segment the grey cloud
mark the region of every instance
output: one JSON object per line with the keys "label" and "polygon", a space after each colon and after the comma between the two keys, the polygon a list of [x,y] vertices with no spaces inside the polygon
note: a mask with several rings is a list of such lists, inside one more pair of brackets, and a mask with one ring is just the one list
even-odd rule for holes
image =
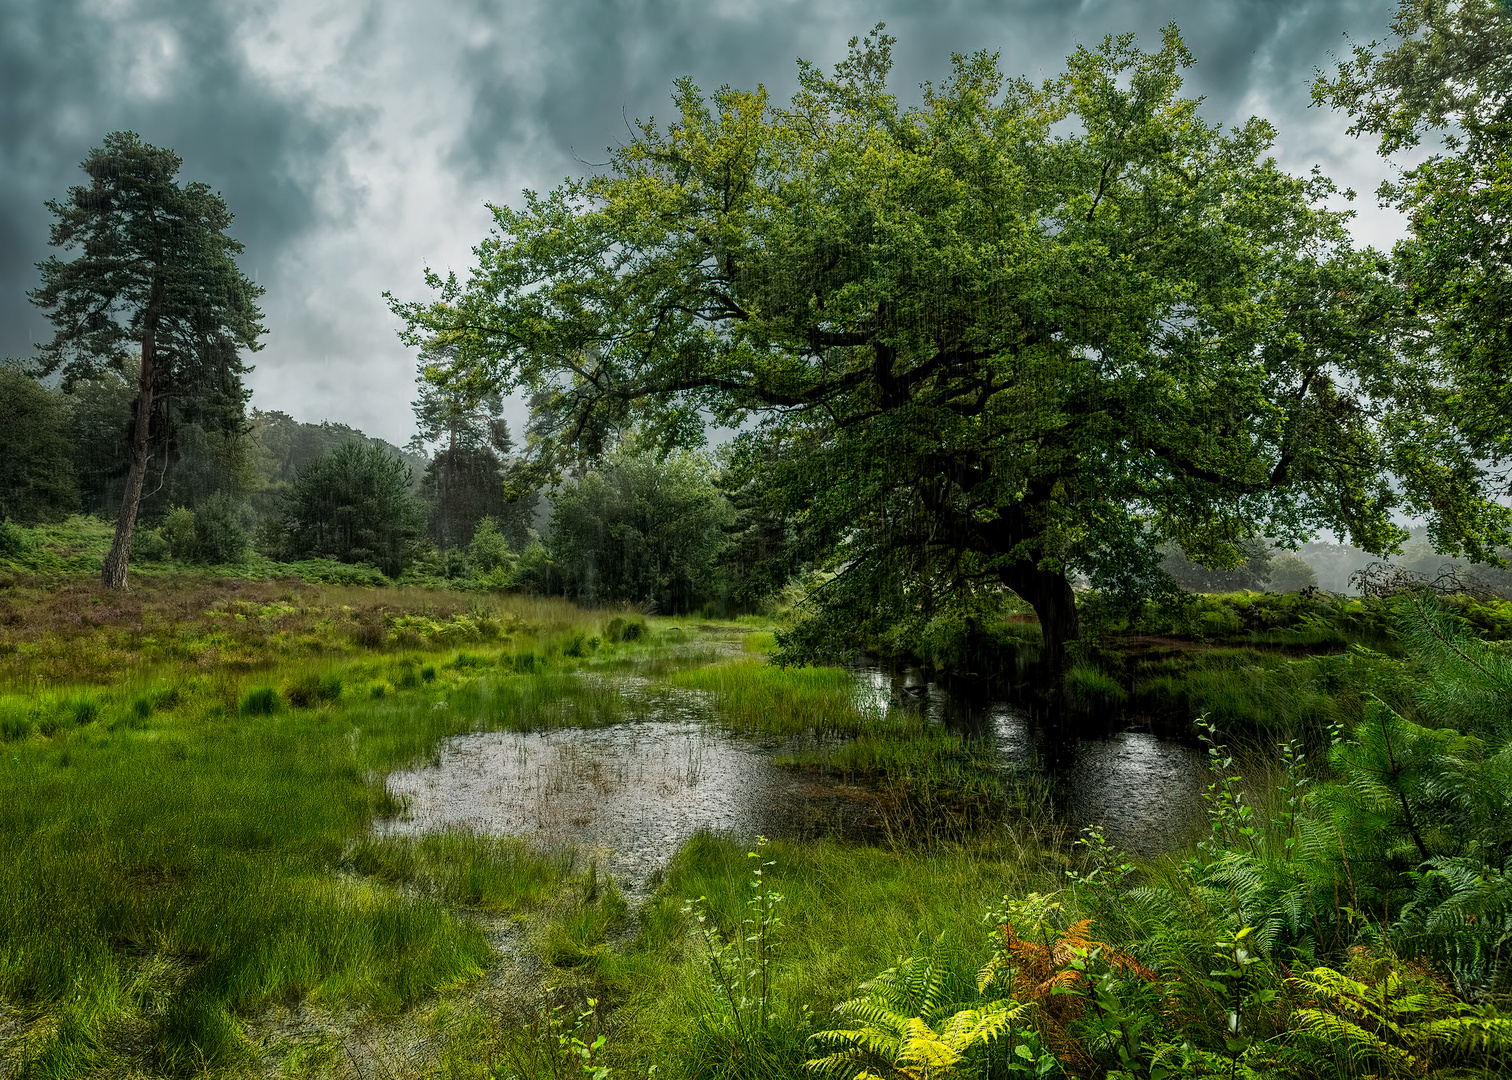
{"label": "grey cloud", "polygon": [[[898,40],[894,84],[905,97],[922,81],[942,78],[951,52],[998,51],[1009,74],[1054,75],[1078,42],[1095,43],[1103,34],[1135,31],[1147,46],[1158,43],[1160,27],[1175,19],[1199,61],[1187,74],[1191,91],[1206,96],[1209,116],[1237,121],[1241,104],[1258,90],[1276,107],[1283,132],[1308,106],[1308,86],[1316,68],[1331,66],[1329,51],[1341,49],[1344,31],[1379,34],[1393,5],[1387,0],[1232,0],[1222,3],[1163,3],[1152,0],[1070,4],[984,0],[857,2],[721,5],[694,0],[555,0],[530,7],[529,37],[496,37],[460,50],[468,97],[468,122],[449,160],[470,176],[485,177],[522,149],[562,170],[601,158],[603,147],[625,136],[624,120],[668,112],[671,80],[686,73],[707,90],[724,83],[745,87],[761,82],[779,96],[792,92],[798,55],[828,65],[841,56],[845,40],[884,20]],[[461,7],[464,20],[486,25],[508,13],[518,21],[519,4],[477,0]]]}
{"label": "grey cloud", "polygon": [[[1277,123],[1281,161],[1297,171],[1317,162],[1368,195],[1382,169],[1367,147],[1342,137],[1343,119],[1308,107],[1308,82],[1344,45],[1345,30],[1363,39],[1383,35],[1394,0],[1084,0],[592,0],[434,0],[425,4],[347,0],[263,0],[214,4],[185,0],[145,0],[105,7],[80,0],[0,0],[0,352],[24,353],[48,328],[23,297],[47,251],[44,201],[78,180],[77,163],[105,132],[126,126],[184,155],[186,177],[205,180],[225,192],[248,250],[245,265],[264,286],[272,334],[253,380],[258,405],[357,423],[398,442],[409,436],[413,360],[396,341],[381,290],[417,298],[421,265],[464,268],[488,224],[483,201],[515,202],[522,187],[548,188],[626,138],[625,120],[669,114],[671,81],[685,73],[706,89],[764,83],[779,100],[793,90],[798,55],[829,67],[842,56],[846,40],[883,20],[898,38],[894,86],[907,99],[921,81],[944,77],[950,52],[999,51],[1010,74],[1053,76],[1076,44],[1132,29],[1148,47],[1174,18],[1199,61],[1187,74],[1189,92],[1205,95],[1207,117],[1233,123],[1254,110]],[[153,61],[161,27],[182,43],[177,63]],[[1366,214],[1374,236],[1389,236],[1391,221]]]}
{"label": "grey cloud", "polygon": [[[6,3],[0,25],[0,203],[0,352],[25,355],[50,329],[23,296],[37,279],[33,263],[46,256],[48,215],[42,204],[84,178],[76,166],[107,131],[131,128],[151,143],[174,148],[185,160],[182,177],[206,182],[224,194],[236,217],[232,232],[249,247],[249,266],[302,234],[315,220],[310,194],[322,177],[324,162],[349,117],[317,115],[250,73],[237,46],[238,9],[183,0],[121,5],[110,17],[100,5],[71,0],[39,0],[33,3]],[[171,55],[157,52],[159,42],[171,46]]]}

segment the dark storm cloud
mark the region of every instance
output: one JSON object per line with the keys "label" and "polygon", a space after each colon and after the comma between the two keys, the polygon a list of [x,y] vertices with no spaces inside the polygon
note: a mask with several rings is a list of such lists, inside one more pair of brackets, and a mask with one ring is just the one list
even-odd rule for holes
{"label": "dark storm cloud", "polygon": [[185,160],[182,178],[204,181],[223,193],[236,216],[232,232],[247,245],[249,270],[264,253],[276,253],[311,226],[315,217],[309,194],[338,133],[355,119],[349,115],[318,115],[249,72],[237,42],[239,9],[189,0],[128,4],[85,3],[79,0],[6,1],[0,28],[0,352],[24,356],[50,329],[23,294],[37,283],[34,263],[45,256],[49,217],[42,204],[85,178],[77,165],[109,130],[132,129],[150,143],[174,148]]}
{"label": "dark storm cloud", "polygon": [[[527,48],[537,62],[520,63],[526,40],[493,36],[464,48],[461,65],[471,92],[469,124],[454,158],[459,166],[487,173],[528,139],[551,146],[564,161],[599,159],[604,145],[626,135],[623,118],[668,113],[671,81],[686,73],[707,91],[719,85],[753,86],[759,82],[784,98],[794,88],[797,56],[829,66],[843,54],[845,41],[884,20],[898,41],[893,84],[905,98],[922,82],[946,76],[951,52],[999,51],[1008,74],[1055,76],[1078,41],[1094,45],[1103,35],[1134,31],[1146,47],[1157,47],[1161,27],[1175,20],[1199,61],[1188,73],[1189,89],[1208,98],[1208,115],[1228,118],[1259,89],[1283,109],[1282,128],[1306,108],[1314,69],[1331,66],[1329,51],[1342,49],[1344,32],[1380,33],[1394,4],[1380,0],[1229,0],[1210,2],[1143,0],[1073,4],[984,0],[802,3],[709,4],[706,0],[559,0],[539,7]],[[467,6],[467,20],[485,26],[520,5],[503,0],[477,0]]]}
{"label": "dark storm cloud", "polygon": [[[1053,77],[1075,44],[1130,30],[1154,48],[1162,26],[1176,20],[1199,62],[1187,72],[1188,92],[1206,96],[1207,118],[1231,123],[1257,112],[1277,124],[1282,165],[1298,171],[1315,164],[1368,192],[1382,169],[1367,147],[1343,137],[1342,118],[1308,107],[1308,82],[1347,46],[1342,33],[1382,37],[1394,0],[1088,0],[1080,4],[1022,0],[759,0],[431,0],[427,3],[285,0],[208,3],[203,0],[0,0],[0,353],[25,354],[49,329],[24,298],[47,251],[45,201],[81,178],[76,165],[107,131],[127,127],[185,157],[184,177],[206,181],[225,193],[248,251],[243,265],[265,286],[271,334],[253,380],[256,404],[354,423],[401,442],[409,434],[413,360],[396,342],[381,290],[418,298],[422,264],[463,269],[488,222],[482,201],[516,202],[522,187],[547,188],[603,159],[605,147],[627,138],[626,120],[669,115],[671,82],[685,73],[706,90],[764,83],[778,101],[792,93],[798,56],[831,68],[849,39],[883,20],[898,41],[893,86],[908,101],[921,81],[945,78],[951,52],[997,51],[1008,74]],[[1386,237],[1392,223],[1365,213],[1361,222]]]}

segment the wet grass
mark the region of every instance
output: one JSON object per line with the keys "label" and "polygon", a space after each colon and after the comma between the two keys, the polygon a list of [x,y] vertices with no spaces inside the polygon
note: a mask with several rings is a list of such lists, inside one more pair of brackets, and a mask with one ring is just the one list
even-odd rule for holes
{"label": "wet grass", "polygon": [[[751,891],[747,843],[701,835],[682,850],[646,907],[633,912],[615,884],[574,852],[539,853],[514,840],[461,834],[375,837],[371,822],[401,809],[383,786],[388,771],[427,762],[445,737],[469,731],[597,727],[642,717],[666,699],[704,693],[719,723],[733,731],[793,741],[782,763],[862,787],[882,822],[874,845],[829,840],[771,845],[766,885],[784,894],[773,974],[773,1016],[747,1074],[797,1075],[805,1036],[863,981],[924,945],[942,950],[954,978],[969,987],[986,912],[1007,893],[1052,889],[1064,879],[1066,838],[1030,787],[1003,782],[958,739],[914,713],[881,710],[845,669],[770,667],[771,634],[650,621],[629,640],[606,632],[613,616],[525,598],[483,598],[422,591],[194,580],[141,588],[108,614],[85,584],[48,596],[12,586],[0,660],[0,1009],[22,1017],[23,1034],[0,1047],[8,1077],[235,1074],[256,1071],[266,1050],[244,1035],[248,1019],[300,1004],[385,1022],[434,1024],[447,1075],[486,1077],[513,1034],[464,998],[495,958],[485,928],[520,920],[527,946],[575,1014],[590,994],[615,1007],[613,1053],[618,1064],[675,1077],[729,1073],[732,1051],[687,904],[701,896],[708,925],[737,936]],[[317,1075],[342,1067],[336,1043],[278,1051],[286,1074]],[[553,1039],[562,1033],[543,1021],[522,1030]]]}
{"label": "wet grass", "polygon": [[571,851],[546,855],[530,850],[520,839],[460,833],[442,833],[419,836],[364,837],[352,846],[343,862],[354,874],[393,886],[406,886],[436,900],[488,912],[508,913],[542,903],[551,898],[572,874],[575,860]]}
{"label": "wet grass", "polygon": [[778,668],[761,659],[753,658],[672,673],[667,680],[671,686],[709,692],[718,719],[733,731],[779,737],[811,735],[821,738],[832,736],[852,736],[875,730],[885,721],[883,710],[860,695],[853,673],[837,667]]}
{"label": "wet grass", "polygon": [[834,1004],[855,994],[861,982],[925,947],[938,951],[962,992],[972,985],[983,931],[982,914],[999,905],[1004,895],[1053,890],[1063,875],[1062,856],[1029,830],[997,833],[974,844],[920,851],[892,851],[833,842],[769,844],[760,855],[766,866],[762,887],[781,893],[780,924],[773,935],[772,1018],[758,1040],[735,1042],[719,1019],[725,1011],[710,981],[689,901],[702,897],[705,917],[726,939],[745,933],[754,864],[746,845],[703,834],[689,842],[674,861],[660,890],[644,912],[642,933],[635,946],[601,977],[628,1015],[618,1055],[633,1073],[656,1061],[659,1077],[742,1075],[801,1076],[806,1035],[827,1022]]}
{"label": "wet grass", "polygon": [[[32,610],[6,627],[8,649],[0,658],[0,1009],[20,1010],[22,1033],[0,1049],[9,1076],[61,1078],[97,1074],[183,1075],[248,1067],[256,1051],[241,1035],[243,1019],[274,1003],[300,1001],[387,1017],[478,976],[493,959],[482,929],[457,907],[505,913],[531,910],[578,886],[570,852],[546,858],[511,841],[459,835],[373,838],[369,822],[399,809],[382,785],[387,771],[424,762],[447,734],[489,728],[523,729],[615,723],[634,705],[602,680],[573,674],[589,661],[644,660],[667,647],[654,635],[633,644],[595,645],[598,615],[522,598],[451,613],[443,596],[393,590],[365,598],[389,629],[364,644],[348,590],[323,587],[286,600],[182,582],[164,591],[132,593],[138,624],[60,631],[61,613],[90,601],[87,590]],[[175,652],[189,636],[211,633],[219,620],[250,636],[187,661]],[[296,620],[322,647],[281,647],[279,620]],[[601,947],[587,924],[575,936],[582,950]],[[138,668],[106,662],[127,652],[145,660]],[[415,632],[419,645],[400,650],[397,635]],[[255,649],[255,664],[236,661]]]}

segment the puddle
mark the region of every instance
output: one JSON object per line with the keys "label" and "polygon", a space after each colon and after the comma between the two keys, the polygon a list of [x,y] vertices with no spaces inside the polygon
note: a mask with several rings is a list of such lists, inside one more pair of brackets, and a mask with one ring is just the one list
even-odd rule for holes
{"label": "puddle", "polygon": [[521,836],[544,849],[573,847],[598,859],[628,893],[644,893],[654,875],[696,831],[709,830],[750,838],[758,835],[789,837],[844,830],[845,821],[859,809],[855,792],[772,765],[772,751],[692,720],[645,720],[597,729],[563,729],[532,733],[486,732],[455,736],[442,742],[434,765],[390,775],[388,790],[407,801],[405,815],[379,823],[380,833],[416,833],[452,829]]}
{"label": "puddle", "polygon": [[1102,738],[1052,741],[1024,707],[1007,702],[962,699],[912,668],[889,674],[864,668],[856,673],[862,690],[883,704],[920,708],[931,722],[943,724],[973,741],[1008,771],[1038,770],[1050,776],[1056,807],[1073,830],[1097,824],[1111,844],[1148,857],[1181,848],[1198,834],[1207,821],[1203,795],[1211,778],[1201,748],[1145,731],[1119,731]]}
{"label": "puddle", "polygon": [[1128,731],[1098,740],[1081,740],[1073,747],[1071,760],[1058,765],[1064,811],[1073,826],[1100,825],[1111,844],[1147,856],[1178,849],[1206,825],[1206,806],[1202,797],[1210,778],[1202,751],[1176,742],[1162,740],[1150,732]]}
{"label": "puddle", "polygon": [[[696,693],[641,699],[640,719],[602,729],[566,728],[533,733],[485,732],[455,736],[442,742],[432,765],[390,775],[387,787],[407,804],[405,815],[378,823],[379,833],[404,834],[456,829],[522,837],[543,849],[573,848],[596,859],[630,894],[642,894],[683,843],[701,829],[741,837],[863,836],[875,830],[874,811],[867,794],[816,774],[775,767],[774,750],[708,725],[707,699]],[[1122,731],[1106,738],[1051,743],[1026,710],[1010,703],[953,699],[940,685],[904,674],[859,670],[858,694],[879,706],[919,708],[929,720],[959,730],[1007,771],[1040,770],[1050,775],[1056,808],[1073,830],[1097,823],[1113,845],[1151,856],[1180,847],[1194,836],[1205,820],[1203,793],[1210,778],[1200,749],[1143,731]],[[644,687],[632,678],[621,690],[639,698]]]}
{"label": "puddle", "polygon": [[[1205,754],[1199,748],[1146,731],[1119,731],[1099,739],[1051,740],[1022,706],[994,701],[977,709],[971,725],[986,749],[1009,771],[1038,770],[1050,776],[1055,806],[1074,832],[1092,824],[1100,827],[1109,843],[1146,857],[1181,849],[1206,823],[1206,805],[1202,797],[1210,780]],[[935,703],[939,691],[931,691],[931,712],[941,711]]]}

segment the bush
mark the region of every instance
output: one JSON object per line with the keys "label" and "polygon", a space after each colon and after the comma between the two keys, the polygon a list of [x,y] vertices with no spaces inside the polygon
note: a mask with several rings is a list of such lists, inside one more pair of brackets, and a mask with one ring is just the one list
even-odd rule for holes
{"label": "bush", "polygon": [[170,547],[159,529],[139,527],[133,534],[131,549],[131,560],[138,561],[160,562],[170,557]]}
{"label": "bush", "polygon": [[436,571],[437,576],[449,580],[455,580],[469,576],[471,568],[466,555],[461,549],[449,548],[440,552],[437,558]]}
{"label": "bush", "polygon": [[197,553],[198,547],[194,512],[186,507],[175,507],[170,510],[158,530],[172,557],[179,560],[188,561],[194,559]]}
{"label": "bush", "polygon": [[32,546],[31,542],[25,531],[19,526],[7,520],[0,520],[0,558],[18,558],[30,550]]}
{"label": "bush", "polygon": [[650,633],[645,619],[639,616],[622,617],[617,615],[605,625],[604,636],[608,641],[616,643],[637,641],[645,637]]}
{"label": "bush", "polygon": [[239,563],[245,559],[250,545],[250,538],[246,523],[246,508],[225,492],[216,492],[194,511],[192,524],[195,541],[193,556],[197,561],[214,564]]}
{"label": "bush", "polygon": [[558,591],[558,576],[556,567],[546,547],[538,540],[531,540],[521,553],[516,568],[515,580],[521,586],[535,593],[549,594]]}
{"label": "bush", "polygon": [[474,569],[485,574],[491,574],[501,570],[508,571],[513,569],[516,558],[511,552],[495,518],[489,515],[483,518],[478,524],[468,548],[468,557]]}
{"label": "bush", "polygon": [[638,452],[630,439],[599,468],[556,492],[550,539],[551,555],[566,595],[584,604],[654,602],[657,612],[690,612],[712,598],[716,586],[714,564],[734,514],[715,485],[713,463],[698,454],[684,453],[661,459],[653,452]]}
{"label": "bush", "polygon": [[381,447],[351,443],[306,463],[284,495],[282,510],[284,554],[295,559],[328,557],[344,563],[369,563],[391,577],[397,577],[419,551],[422,532],[420,510],[409,494],[410,471],[404,462],[387,454]]}

